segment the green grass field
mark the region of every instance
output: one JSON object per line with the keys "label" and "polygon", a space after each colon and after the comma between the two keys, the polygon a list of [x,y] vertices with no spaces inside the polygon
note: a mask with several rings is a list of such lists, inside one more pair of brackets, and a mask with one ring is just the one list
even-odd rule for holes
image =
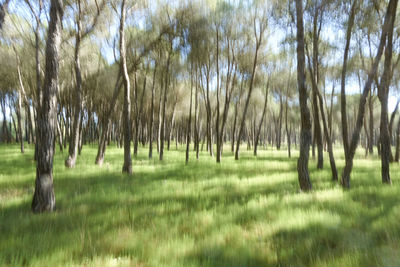
{"label": "green grass field", "polygon": [[[361,148],[355,160],[350,191],[343,191],[339,185],[331,182],[328,157],[325,153],[324,171],[316,171],[316,161],[310,160],[310,169],[313,186],[312,193],[299,193],[296,168],[296,152],[292,159],[288,159],[286,151],[260,150],[257,158],[253,157],[251,151],[242,150],[240,161],[235,162],[231,153],[225,153],[219,166],[204,151],[197,162],[192,153],[189,165],[184,164],[184,148],[165,152],[165,162],[147,159],[147,148],[140,148],[138,157],[133,159],[134,175],[126,176],[121,174],[123,150],[110,146],[107,150],[103,167],[94,166],[96,147],[85,146],[74,170],[66,169],[63,164],[66,154],[56,153],[54,170],[56,202],[57,211],[53,213],[36,215],[31,213],[30,206],[34,188],[35,164],[33,160],[33,147],[28,147],[25,154],[21,156],[17,145],[10,146],[2,145],[0,149],[0,265],[69,266],[262,266],[270,265],[293,266],[400,266],[400,171],[398,163],[391,165],[392,186],[382,185],[380,178],[380,162],[378,158],[365,158]],[[338,148],[336,153],[339,173],[344,165],[343,152]]]}

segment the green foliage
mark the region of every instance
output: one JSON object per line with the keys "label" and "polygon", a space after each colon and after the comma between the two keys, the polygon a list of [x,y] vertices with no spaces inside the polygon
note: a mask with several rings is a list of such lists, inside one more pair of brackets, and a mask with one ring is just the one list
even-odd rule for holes
{"label": "green foliage", "polygon": [[[343,191],[339,185],[332,183],[328,163],[322,171],[316,171],[314,160],[310,162],[313,191],[307,194],[298,192],[296,158],[288,159],[285,151],[260,150],[257,159],[244,150],[239,162],[233,161],[233,156],[226,151],[222,164],[218,165],[204,152],[198,161],[192,159],[186,167],[184,161],[184,147],[168,152],[164,162],[147,159],[147,149],[141,149],[138,157],[134,159],[134,175],[129,177],[121,174],[122,150],[109,146],[104,166],[99,168],[93,164],[97,148],[85,146],[75,169],[64,169],[64,154],[56,153],[54,169],[56,201],[57,211],[50,214],[33,215],[30,210],[30,203],[33,193],[35,166],[32,146],[27,146],[27,153],[21,155],[16,145],[9,146],[1,145],[0,152],[0,265],[23,265],[46,266],[66,265],[111,266],[263,266],[267,265],[300,266],[399,266],[398,244],[400,239],[400,227],[398,223],[400,194],[399,181],[399,165],[391,166],[393,187],[382,185],[380,181],[380,162],[376,157],[364,159],[362,150],[355,159],[351,191]],[[344,163],[342,148],[337,148],[336,152],[338,168],[342,168]]]}

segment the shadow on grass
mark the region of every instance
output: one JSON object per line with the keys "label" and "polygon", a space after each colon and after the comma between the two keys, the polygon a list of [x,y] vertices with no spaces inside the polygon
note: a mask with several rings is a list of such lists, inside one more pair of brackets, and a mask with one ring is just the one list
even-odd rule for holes
{"label": "shadow on grass", "polygon": [[[397,185],[392,187],[380,186],[375,170],[358,168],[353,172],[352,189],[344,192],[331,182],[329,164],[321,171],[310,165],[310,170],[314,191],[309,194],[299,193],[296,171],[296,159],[286,159],[281,153],[274,156],[268,152],[256,158],[247,154],[237,162],[228,155],[219,166],[210,157],[205,157],[199,161],[193,160],[187,165],[175,158],[183,159],[183,151],[171,151],[172,158],[163,162],[148,160],[143,152],[134,161],[134,174],[126,177],[112,168],[121,163],[121,151],[112,150],[106,159],[112,167],[92,168],[85,172],[85,165],[92,166],[95,153],[94,147],[81,157],[76,170],[66,170],[63,166],[64,155],[58,155],[56,164],[55,187],[57,210],[52,214],[32,215],[29,208],[33,189],[34,175],[30,154],[10,158],[9,164],[21,170],[21,175],[32,173],[32,177],[13,179],[13,167],[4,168],[0,171],[6,178],[1,183],[3,188],[23,191],[16,202],[5,202],[0,211],[0,264],[18,265],[47,263],[52,264],[74,263],[81,264],[88,259],[110,255],[114,257],[127,256],[145,264],[216,266],[315,265],[334,262],[339,259],[353,256],[354,265],[382,265],[382,260],[379,254],[387,246],[396,248],[400,235],[400,227],[398,223],[400,194]],[[183,244],[185,253],[171,255],[178,249],[170,245],[171,239]],[[260,239],[253,237],[257,225],[267,233],[260,234]],[[334,198],[324,197],[324,190],[334,192]],[[156,253],[163,246],[166,256],[161,256]],[[318,216],[322,216],[321,222],[310,219]]]}

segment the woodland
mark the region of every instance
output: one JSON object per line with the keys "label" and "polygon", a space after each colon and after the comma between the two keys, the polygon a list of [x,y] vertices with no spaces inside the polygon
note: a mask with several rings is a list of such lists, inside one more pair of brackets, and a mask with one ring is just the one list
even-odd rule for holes
{"label": "woodland", "polygon": [[13,266],[288,266],[400,266],[400,227],[398,220],[400,213],[400,88],[400,23],[396,20],[398,0],[304,0],[287,1],[265,0],[0,0],[0,266]]}

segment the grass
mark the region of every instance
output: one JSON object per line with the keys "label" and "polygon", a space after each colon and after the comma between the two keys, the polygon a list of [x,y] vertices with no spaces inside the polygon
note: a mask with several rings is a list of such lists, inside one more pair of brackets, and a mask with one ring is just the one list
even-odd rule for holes
{"label": "grass", "polygon": [[[32,198],[35,174],[35,164],[33,160],[33,147],[28,147],[24,155],[19,154],[18,145],[0,145],[0,265],[59,266],[247,266],[286,265],[300,266],[400,266],[399,248],[400,244],[400,185],[399,164],[391,165],[392,186],[382,185],[380,179],[380,161],[377,157],[365,158],[361,149],[355,160],[351,191],[343,191],[339,185],[331,182],[328,158],[326,154],[324,170],[316,170],[316,161],[310,160],[310,167],[313,189],[311,193],[299,193],[296,168],[297,153],[289,160],[285,150],[259,150],[259,156],[255,159],[250,151],[242,150],[240,162],[234,161],[233,155],[227,152],[219,165],[203,151],[198,162],[192,157],[189,166],[184,164],[184,147],[166,152],[164,162],[147,159],[147,149],[141,148],[133,163],[134,175],[126,176],[121,174],[123,151],[112,146],[108,147],[103,167],[94,166],[96,147],[85,146],[75,168],[69,171],[63,164],[66,154],[56,153],[54,169],[56,202],[57,209],[54,213],[35,215],[30,212],[30,203]],[[338,170],[343,168],[344,162],[341,149],[336,150]]]}

